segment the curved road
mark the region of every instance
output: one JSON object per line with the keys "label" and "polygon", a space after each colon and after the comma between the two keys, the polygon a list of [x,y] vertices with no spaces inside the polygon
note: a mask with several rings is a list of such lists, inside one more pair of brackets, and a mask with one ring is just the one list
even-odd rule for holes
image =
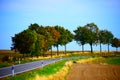
{"label": "curved road", "polygon": [[[46,65],[50,64],[54,62],[60,61],[62,59],[58,58],[57,59],[53,59],[45,60],[42,61],[42,60],[28,63],[22,64],[14,65],[15,74],[16,74],[28,71],[38,68],[39,68]],[[0,68],[0,78],[4,78],[5,77],[13,75],[11,73],[11,67],[6,67],[4,68]],[[43,66],[42,64],[43,61]]]}
{"label": "curved road", "polygon": [[[42,67],[49,64],[62,60],[67,60],[81,58],[87,58],[90,56],[79,56],[75,57],[63,58],[61,58],[63,57],[54,59],[44,60],[36,61],[23,64],[14,65],[15,74],[17,74],[28,71],[38,68]],[[4,78],[5,77],[13,75],[11,73],[11,65],[10,67],[0,68],[0,78]],[[42,64],[43,61],[43,66]]]}

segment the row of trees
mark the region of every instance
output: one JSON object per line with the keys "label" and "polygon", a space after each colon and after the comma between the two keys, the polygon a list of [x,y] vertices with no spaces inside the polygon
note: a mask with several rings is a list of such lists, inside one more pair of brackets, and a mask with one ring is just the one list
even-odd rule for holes
{"label": "row of trees", "polygon": [[44,55],[45,52],[51,49],[51,58],[52,56],[52,46],[57,47],[57,55],[59,55],[59,45],[64,46],[65,46],[65,54],[66,52],[66,45],[74,39],[78,44],[82,45],[82,50],[84,53],[84,46],[85,44],[89,44],[91,48],[91,53],[93,53],[93,49],[92,46],[95,45],[100,44],[100,52],[102,52],[102,49],[101,44],[108,44],[108,53],[109,51],[109,47],[112,43],[112,46],[117,48],[120,47],[120,39],[116,38],[114,38],[114,36],[110,31],[106,30],[99,30],[98,26],[96,24],[92,23],[87,24],[84,26],[80,26],[75,30],[74,31],[75,34],[73,35],[69,30],[64,28],[65,27],[59,26],[45,26],[39,25],[35,23],[36,24],[31,24],[27,29],[17,34],[16,33],[14,37],[12,37],[12,49],[19,51],[22,54],[30,54],[32,56],[36,55],[35,56]]}
{"label": "row of trees", "polygon": [[106,30],[99,30],[98,26],[97,25],[93,23],[90,23],[84,26],[80,26],[75,30],[74,31],[75,35],[74,39],[76,40],[78,44],[82,45],[82,50],[84,53],[84,46],[85,44],[89,44],[91,48],[91,53],[93,53],[93,49],[92,46],[95,45],[100,44],[100,52],[102,52],[102,48],[101,44],[107,44],[108,46],[108,54],[109,52],[109,47],[111,44],[114,48],[115,46],[117,50],[118,47],[120,47],[120,39],[116,38],[114,38],[114,36],[110,31]]}
{"label": "row of trees", "polygon": [[12,37],[12,43],[13,41],[12,48],[13,50],[17,50],[18,51],[22,54],[30,54],[32,56],[36,56],[43,55],[44,57],[44,53],[49,50],[51,49],[51,58],[52,56],[52,46],[57,47],[57,55],[59,55],[59,50],[58,48],[60,44],[61,46],[64,45],[65,47],[65,54],[66,52],[66,44],[72,41],[73,39],[73,35],[69,30],[64,28],[65,27],[59,26],[44,26],[40,25],[39,27],[39,25],[35,23],[36,24],[32,24],[28,27],[29,28],[17,34],[16,33],[14,37]]}

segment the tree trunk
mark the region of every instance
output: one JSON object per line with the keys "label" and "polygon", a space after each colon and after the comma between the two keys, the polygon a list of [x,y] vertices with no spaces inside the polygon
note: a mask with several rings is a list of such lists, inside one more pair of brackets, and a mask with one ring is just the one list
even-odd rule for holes
{"label": "tree trunk", "polygon": [[52,57],[52,46],[51,48],[51,59]]}
{"label": "tree trunk", "polygon": [[117,49],[118,49],[116,46],[116,51],[117,53]]}
{"label": "tree trunk", "polygon": [[84,53],[84,45],[82,45],[82,53]]}
{"label": "tree trunk", "polygon": [[101,42],[100,45],[100,54],[102,51]]}
{"label": "tree trunk", "polygon": [[57,55],[59,55],[59,51],[58,46],[57,44]]}
{"label": "tree trunk", "polygon": [[65,46],[65,56],[66,54],[66,44]]}
{"label": "tree trunk", "polygon": [[43,58],[45,55],[45,51],[43,49],[42,52]]}
{"label": "tree trunk", "polygon": [[43,58],[44,56],[44,50],[43,52]]}
{"label": "tree trunk", "polygon": [[23,58],[25,61],[25,54],[23,52]]}
{"label": "tree trunk", "polygon": [[93,48],[91,43],[90,45],[91,49],[91,53],[93,53]]}
{"label": "tree trunk", "polygon": [[108,45],[108,54],[109,52],[109,43]]}

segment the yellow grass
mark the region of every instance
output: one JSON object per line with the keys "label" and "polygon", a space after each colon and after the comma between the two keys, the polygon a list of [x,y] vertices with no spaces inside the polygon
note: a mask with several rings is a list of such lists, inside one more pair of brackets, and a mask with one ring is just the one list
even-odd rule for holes
{"label": "yellow grass", "polygon": [[[65,65],[61,70],[54,74],[47,76],[42,76],[36,75],[34,79],[31,80],[65,80],[65,78],[73,64],[73,61],[69,61],[65,63]],[[97,58],[90,58],[76,61],[76,62],[81,64],[86,63],[92,63],[92,61],[97,60],[95,61],[99,60],[103,60],[103,58],[101,57]]]}
{"label": "yellow grass", "polygon": [[59,71],[56,73],[52,75],[46,76],[42,76],[36,75],[34,79],[32,80],[65,80],[66,75],[67,75],[69,70],[71,67],[73,63],[72,61],[67,61],[69,62],[66,62],[64,67]]}
{"label": "yellow grass", "polygon": [[96,62],[100,60],[103,61],[105,59],[101,57],[98,58],[98,57],[94,58],[90,58],[81,60],[79,60],[76,62],[81,64],[86,63],[92,63],[93,61],[97,61]]}

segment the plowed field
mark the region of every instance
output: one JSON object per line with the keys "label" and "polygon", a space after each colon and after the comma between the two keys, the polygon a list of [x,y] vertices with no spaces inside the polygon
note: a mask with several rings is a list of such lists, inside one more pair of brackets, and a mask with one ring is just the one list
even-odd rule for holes
{"label": "plowed field", "polygon": [[120,66],[116,65],[107,65],[93,64],[75,64],[71,69],[67,77],[67,80],[120,80]]}

